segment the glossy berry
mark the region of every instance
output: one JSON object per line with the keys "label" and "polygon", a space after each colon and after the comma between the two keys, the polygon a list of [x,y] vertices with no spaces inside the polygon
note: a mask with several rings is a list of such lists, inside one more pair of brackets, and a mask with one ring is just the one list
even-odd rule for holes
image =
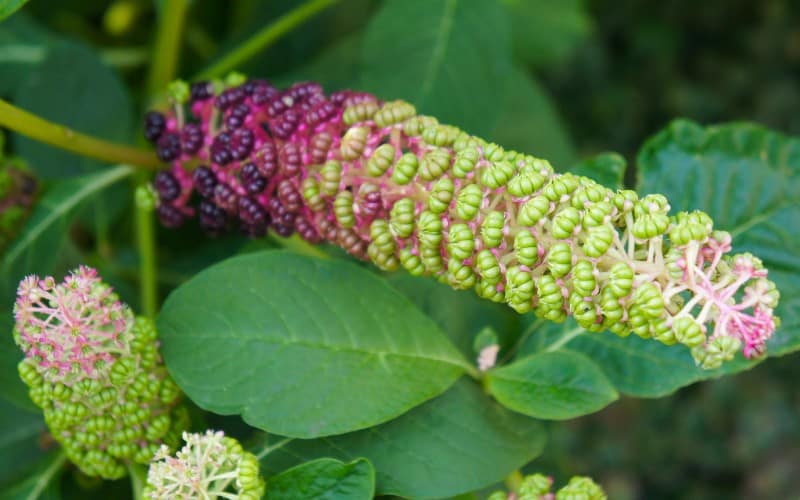
{"label": "glossy berry", "polygon": [[165,201],[170,201],[174,200],[179,196],[181,191],[180,186],[174,175],[168,171],[161,171],[156,174],[154,181],[154,186],[159,196],[160,200]]}
{"label": "glossy berry", "polygon": [[159,159],[166,162],[172,161],[178,158],[181,153],[181,137],[176,133],[165,133],[158,140],[156,150]]}
{"label": "glossy berry", "polygon": [[194,123],[187,123],[181,131],[181,149],[186,154],[195,154],[203,144],[203,134],[200,126]]}
{"label": "glossy berry", "polygon": [[146,139],[151,142],[156,142],[166,128],[166,118],[161,112],[151,111],[145,114],[144,121],[144,134]]}
{"label": "glossy berry", "polygon": [[199,101],[203,101],[208,99],[213,96],[213,85],[209,82],[202,81],[193,83],[190,88],[190,94],[192,102]]}
{"label": "glossy berry", "polygon": [[200,195],[206,198],[212,198],[214,190],[217,184],[217,178],[213,171],[208,166],[200,166],[195,169],[192,175],[192,178],[194,187]]}

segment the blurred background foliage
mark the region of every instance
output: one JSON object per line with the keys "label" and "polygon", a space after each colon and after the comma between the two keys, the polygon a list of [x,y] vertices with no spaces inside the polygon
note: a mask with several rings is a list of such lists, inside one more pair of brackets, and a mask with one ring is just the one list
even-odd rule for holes
{"label": "blurred background foliage", "polygon": [[[283,83],[315,78],[330,88],[351,87],[378,92],[383,97],[411,99],[421,109],[503,144],[542,156],[563,167],[602,151],[616,151],[633,164],[640,145],[675,117],[686,117],[704,124],[735,120],[755,121],[787,134],[800,134],[800,4],[791,0],[666,0],[659,2],[639,0],[458,0],[434,2],[423,0],[344,0],[337,3],[237,69]],[[772,360],[738,376],[691,386],[658,401],[626,398],[597,414],[553,426],[546,452],[528,468],[553,473],[560,484],[573,474],[593,475],[615,499],[722,498],[791,498],[800,491],[800,403],[798,355]],[[160,2],[140,0],[33,0],[20,12],[0,24],[0,95],[37,113],[109,139],[132,142],[138,137],[138,117],[145,106],[146,68]],[[193,1],[181,51],[180,75],[190,78],[297,4],[289,0]],[[131,197],[118,195],[93,197],[91,213],[81,213],[61,251],[65,267],[81,259],[100,267],[134,308],[136,259],[121,201]],[[235,236],[198,245],[204,237],[189,227],[175,234],[161,234],[161,279],[165,292],[204,266],[249,245]],[[101,168],[95,163],[16,137],[7,150],[24,157],[43,181]],[[455,28],[444,45],[438,39],[442,22],[454,22]],[[628,168],[625,183],[634,185],[635,169]],[[415,23],[398,22],[413,14]],[[0,296],[7,305],[10,288]],[[14,409],[0,414],[12,419]],[[434,44],[442,53],[429,53]]]}

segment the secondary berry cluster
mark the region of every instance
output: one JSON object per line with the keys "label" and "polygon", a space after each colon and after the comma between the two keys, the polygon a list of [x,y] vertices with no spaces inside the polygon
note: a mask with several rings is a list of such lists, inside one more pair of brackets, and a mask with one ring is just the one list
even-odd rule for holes
{"label": "secondary berry cluster", "polygon": [[709,216],[701,211],[671,215],[667,198],[656,194],[641,196],[630,190],[611,190],[585,177],[556,173],[548,161],[507,149],[419,113],[406,101],[382,101],[369,94],[347,91],[326,95],[317,83],[300,83],[282,91],[264,81],[252,80],[223,84],[197,83],[166,113],[152,112],[146,116],[146,136],[155,143],[159,157],[172,167],[157,174],[158,212],[165,225],[174,226],[195,215],[205,229],[215,234],[236,225],[255,237],[271,228],[282,237],[296,232],[309,242],[331,242],[387,271],[404,268],[414,275],[432,275],[458,289],[473,289],[479,296],[558,322],[571,315],[584,329],[655,339],[666,344],[688,345],[698,365],[713,369],[742,349],[746,356],[761,355],[778,319],[772,315],[780,297],[759,260],[750,254],[731,255],[731,235],[715,229]]}
{"label": "secondary berry cluster", "polygon": [[180,404],[182,393],[169,376],[157,349],[156,331],[153,324],[145,318],[137,318],[99,278],[95,270],[81,266],[58,284],[52,277],[27,276],[20,284],[14,310],[15,320],[14,338],[26,355],[18,367],[21,378],[28,386],[31,400],[43,410],[45,420],[54,438],[62,445],[67,457],[88,475],[114,479],[124,476],[130,463],[146,464],[163,445],[174,448],[189,422],[186,408]]}
{"label": "secondary berry cluster", "polygon": [[183,432],[183,439],[186,443],[173,457],[166,446],[161,447],[150,465],[144,492],[145,497],[154,500],[169,500],[179,498],[213,499],[220,498],[244,500],[258,500],[264,496],[265,484],[259,472],[259,464],[256,456],[244,450],[239,442],[220,431],[215,432],[208,430],[203,434]]}
{"label": "secondary berry cluster", "polygon": [[553,482],[552,478],[541,474],[535,474],[524,477],[515,491],[508,493],[501,491],[493,492],[487,500],[606,500],[607,496],[601,487],[588,477],[578,476],[573,477],[567,484],[554,493],[551,490]]}

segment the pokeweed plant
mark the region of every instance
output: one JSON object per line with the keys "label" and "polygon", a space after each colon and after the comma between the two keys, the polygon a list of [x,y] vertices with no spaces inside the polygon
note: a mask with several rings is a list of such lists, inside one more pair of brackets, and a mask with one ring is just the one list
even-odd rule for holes
{"label": "pokeweed plant", "polygon": [[[53,182],[55,167],[25,141],[14,142],[15,150],[32,165],[0,171],[4,239],[11,240],[1,262],[10,324],[2,359],[9,403],[14,403],[52,444],[16,443],[36,449],[25,476],[0,478],[12,494],[34,499],[47,495],[111,495],[112,480],[130,476],[134,498],[370,498],[378,494],[433,499],[463,494],[494,499],[604,499],[607,493],[590,478],[577,475],[553,493],[553,479],[533,472],[546,441],[544,420],[566,420],[599,411],[620,395],[661,396],[695,381],[738,371],[800,345],[797,326],[796,243],[785,237],[797,224],[799,142],[756,126],[737,124],[706,128],[680,120],[648,142],[639,158],[639,190],[622,186],[624,163],[614,154],[595,157],[568,171],[558,161],[503,146],[498,102],[471,96],[506,77],[512,91],[531,89],[509,58],[512,2],[386,2],[371,19],[363,33],[362,84],[374,92],[340,89],[329,93],[308,78],[283,86],[229,72],[333,1],[311,0],[282,17],[189,83],[173,79],[188,2],[178,0],[162,5],[147,90],[153,98],[143,116],[142,134],[154,151],[117,144],[59,126],[0,100],[0,125],[37,140],[118,166]],[[140,298],[130,292],[125,259],[112,253],[116,232],[106,217],[122,219],[113,189],[136,170],[136,188],[123,190],[133,202]],[[181,254],[191,270],[159,305],[159,277],[170,276],[169,254]],[[85,253],[77,242],[61,264],[81,264],[60,283],[52,276],[59,267],[53,252],[81,239],[96,240],[96,251]],[[108,13],[108,23],[131,21],[139,14],[123,1]],[[734,194],[751,202],[732,206],[716,182],[738,177]],[[396,42],[410,24],[426,35],[398,49]],[[697,206],[671,207],[688,190]],[[53,66],[75,48],[54,48]],[[159,245],[153,217],[178,235],[162,232]],[[770,187],[754,194],[746,184],[754,179]],[[119,296],[123,294],[143,310],[140,317]],[[396,73],[398,61],[407,62],[408,75]],[[37,201],[37,174],[46,186]],[[23,86],[15,99],[25,103]]]}

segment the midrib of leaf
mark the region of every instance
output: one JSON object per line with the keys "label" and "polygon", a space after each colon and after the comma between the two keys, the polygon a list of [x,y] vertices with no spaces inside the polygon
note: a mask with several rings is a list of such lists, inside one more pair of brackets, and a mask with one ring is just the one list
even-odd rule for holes
{"label": "midrib of leaf", "polygon": [[128,166],[120,165],[103,173],[76,191],[57,206],[52,206],[53,210],[28,231],[24,233],[3,259],[3,267],[6,268],[34,241],[54,222],[78,205],[86,196],[111,184],[131,174],[132,170]]}
{"label": "midrib of leaf", "polygon": [[447,0],[444,6],[444,12],[439,26],[436,40],[426,72],[426,76],[421,89],[421,101],[427,100],[435,81],[437,75],[441,69],[449,43],[456,9],[459,0]]}

